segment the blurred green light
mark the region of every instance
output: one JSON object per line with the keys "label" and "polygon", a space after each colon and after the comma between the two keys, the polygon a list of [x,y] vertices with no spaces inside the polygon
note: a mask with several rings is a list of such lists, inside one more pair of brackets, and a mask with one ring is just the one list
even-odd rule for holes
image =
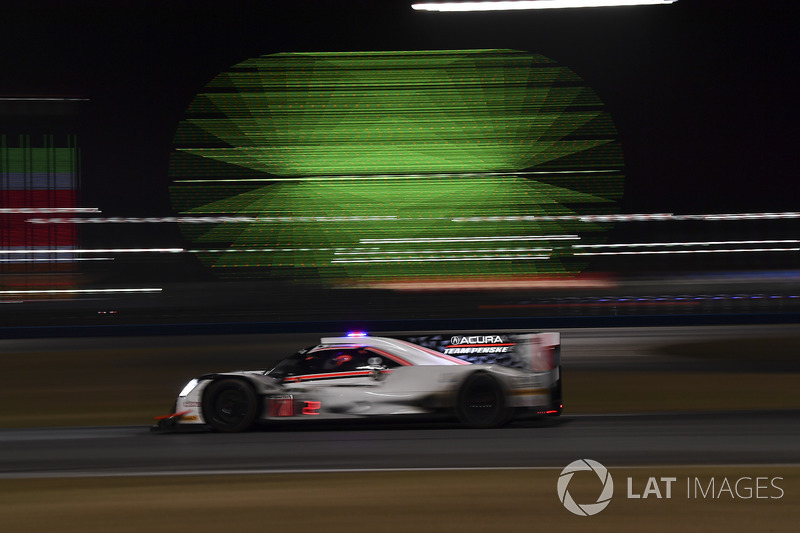
{"label": "blurred green light", "polygon": [[[524,216],[614,213],[621,192],[623,159],[614,126],[597,97],[573,72],[541,56],[512,50],[328,53],[283,53],[252,58],[217,76],[192,103],[177,131],[170,171],[174,206],[184,214],[251,214],[262,220],[183,228],[191,240],[210,248],[230,251],[199,254],[211,266],[245,275],[266,275],[337,282],[363,282],[372,279],[464,277],[485,278],[574,273],[581,268],[558,237],[574,233],[587,242],[598,242],[605,227],[573,220],[531,221]],[[541,235],[546,252],[513,251],[501,237]],[[420,238],[428,238],[428,244],[420,249]],[[478,217],[480,222],[455,222]]]}

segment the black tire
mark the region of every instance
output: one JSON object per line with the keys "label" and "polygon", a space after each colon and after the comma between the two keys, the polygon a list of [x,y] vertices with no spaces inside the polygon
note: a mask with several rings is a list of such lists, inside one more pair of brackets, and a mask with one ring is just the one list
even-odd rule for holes
{"label": "black tire", "polygon": [[456,406],[456,414],[461,422],[468,427],[477,428],[489,428],[502,426],[511,419],[511,409],[509,408],[504,388],[497,378],[485,372],[477,372],[472,374],[467,378],[459,389]]}
{"label": "black tire", "polygon": [[221,432],[239,432],[248,430],[252,427],[258,415],[258,406],[257,395],[250,384],[240,379],[221,379],[208,385],[203,396],[202,408],[205,421],[213,430]]}

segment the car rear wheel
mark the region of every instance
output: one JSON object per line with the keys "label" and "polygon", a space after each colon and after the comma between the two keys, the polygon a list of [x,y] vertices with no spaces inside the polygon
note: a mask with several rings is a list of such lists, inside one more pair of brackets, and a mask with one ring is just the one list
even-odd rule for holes
{"label": "car rear wheel", "polygon": [[510,410],[508,406],[504,389],[499,381],[490,374],[483,372],[478,372],[469,376],[464,382],[459,390],[457,399],[456,412],[459,419],[464,425],[474,428],[484,428],[497,427],[507,423],[510,418]]}
{"label": "car rear wheel", "polygon": [[252,428],[258,413],[257,395],[249,383],[238,379],[223,379],[211,383],[206,389],[203,399],[203,415],[207,424],[214,430],[222,432],[239,432]]}

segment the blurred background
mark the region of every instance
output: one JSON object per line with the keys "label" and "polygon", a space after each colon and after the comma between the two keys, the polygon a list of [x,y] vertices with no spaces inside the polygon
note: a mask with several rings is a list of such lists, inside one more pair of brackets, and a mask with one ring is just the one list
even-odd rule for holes
{"label": "blurred background", "polygon": [[[469,13],[425,13],[400,0],[205,0],[183,1],[33,0],[0,4],[0,351],[4,378],[0,393],[0,512],[11,531],[66,531],[225,530],[233,523],[352,532],[354,523],[380,531],[486,530],[488,520],[518,531],[534,523],[585,532],[557,498],[558,472],[573,460],[589,456],[614,469],[618,486],[614,505],[591,524],[597,531],[638,531],[648,518],[665,531],[797,529],[797,469],[800,288],[800,207],[797,191],[799,13],[796,0],[702,2],[687,0],[652,6]],[[176,394],[192,376],[234,368],[264,368],[327,334],[363,328],[374,334],[548,329],[562,333],[565,416],[483,432],[435,425],[281,428],[238,435],[151,435],[146,426],[170,409]],[[786,499],[683,499],[622,499],[623,475],[687,478],[780,479]],[[413,472],[432,468],[477,470],[473,472]],[[188,473],[247,475],[179,477]]]}
{"label": "blurred background", "polygon": [[641,317],[695,320],[794,320],[800,307],[800,219],[795,180],[798,111],[791,82],[797,78],[797,9],[793,2],[727,2],[724,10],[697,1],[633,8],[444,14],[414,11],[407,2],[114,2],[31,2],[5,8],[0,36],[3,49],[0,110],[0,326],[326,321],[521,320],[520,327],[546,323],[543,319],[604,319],[623,325]]}

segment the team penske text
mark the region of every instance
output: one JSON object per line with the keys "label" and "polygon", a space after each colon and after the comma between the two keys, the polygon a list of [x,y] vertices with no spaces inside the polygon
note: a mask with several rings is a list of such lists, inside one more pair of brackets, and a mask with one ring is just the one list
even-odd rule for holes
{"label": "team penske text", "polygon": [[505,353],[509,352],[510,348],[509,346],[498,346],[491,347],[481,346],[479,347],[464,347],[446,348],[443,352],[447,355],[469,354],[484,353]]}

